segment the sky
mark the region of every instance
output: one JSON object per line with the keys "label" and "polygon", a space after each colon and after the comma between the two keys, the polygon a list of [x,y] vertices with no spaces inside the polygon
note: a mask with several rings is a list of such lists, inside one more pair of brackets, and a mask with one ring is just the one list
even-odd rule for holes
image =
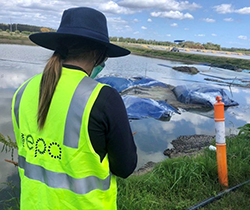
{"label": "sky", "polygon": [[202,44],[209,42],[228,48],[234,47],[250,49],[250,0],[196,0],[192,1],[166,0],[115,0],[111,1],[97,0],[0,0],[0,23],[16,23],[48,27],[55,29],[59,27],[61,16],[64,10],[73,7],[91,7],[104,13],[107,18],[109,31],[109,36],[116,37],[127,37],[139,39],[162,41],[168,41],[173,42],[178,39],[189,41],[198,42]]}

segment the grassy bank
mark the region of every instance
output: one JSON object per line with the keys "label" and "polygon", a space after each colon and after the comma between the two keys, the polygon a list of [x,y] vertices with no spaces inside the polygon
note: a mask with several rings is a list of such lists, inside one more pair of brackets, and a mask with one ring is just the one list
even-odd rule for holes
{"label": "grassy bank", "polygon": [[226,65],[230,65],[235,66],[242,69],[250,69],[250,60],[234,58],[205,55],[192,54],[190,53],[172,52],[164,50],[156,50],[137,47],[131,47],[128,45],[123,45],[127,48],[134,54],[151,57],[154,57],[162,59],[173,60],[189,63],[206,63],[213,64]]}
{"label": "grassy bank", "polygon": [[[132,176],[126,180],[118,179],[118,209],[125,210],[164,210],[166,209],[171,210],[186,209],[204,200],[217,194],[222,191],[217,179],[217,171],[216,152],[205,149],[203,153],[194,157],[183,157],[167,160],[158,164],[153,171],[141,176]],[[249,142],[250,138],[250,128],[249,124],[244,127],[245,133],[242,133],[236,137],[227,139],[227,154],[228,170],[229,188],[250,179],[250,146]],[[250,184],[247,184],[233,192],[229,193],[218,201],[211,203],[202,209],[224,209],[226,210],[249,209],[250,203]]]}
{"label": "grassy bank", "polygon": [[0,33],[0,44],[11,44],[28,45],[34,45],[34,43],[32,43],[29,39],[28,35],[20,33],[19,34],[13,33],[15,32],[9,33],[3,31],[1,32]]}

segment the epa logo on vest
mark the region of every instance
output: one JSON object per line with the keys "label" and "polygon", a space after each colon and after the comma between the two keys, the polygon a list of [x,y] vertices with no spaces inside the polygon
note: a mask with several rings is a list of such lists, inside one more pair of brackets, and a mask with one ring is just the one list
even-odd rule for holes
{"label": "epa logo on vest", "polygon": [[26,135],[22,133],[21,135],[22,139],[22,146],[23,148],[27,147],[29,151],[35,152],[34,153],[34,157],[37,157],[40,153],[40,155],[44,155],[47,152],[50,157],[56,159],[61,159],[62,154],[62,150],[60,146],[57,142],[46,143],[46,142],[43,138],[39,138],[35,140],[32,135],[28,134],[30,135],[24,136]]}

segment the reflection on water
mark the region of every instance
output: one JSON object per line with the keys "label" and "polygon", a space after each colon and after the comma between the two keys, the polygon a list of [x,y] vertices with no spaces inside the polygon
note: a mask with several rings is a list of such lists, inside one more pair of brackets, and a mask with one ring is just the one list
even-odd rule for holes
{"label": "reflection on water", "polygon": [[[163,151],[168,147],[171,147],[170,142],[174,139],[181,135],[205,134],[214,135],[214,129],[213,110],[203,112],[199,111],[182,111],[181,115],[177,114],[173,115],[170,121],[160,121],[152,119],[147,119],[135,121],[131,121],[131,125],[133,132],[137,132],[135,136],[135,140],[138,147],[139,162],[138,167],[149,161],[160,161],[164,159]],[[147,76],[173,86],[182,85],[187,85],[195,83],[199,83],[213,85],[219,87],[220,83],[206,80],[205,78],[219,77],[224,80],[236,78],[241,79],[250,80],[249,74],[229,71],[221,69],[198,65],[193,65],[201,72],[196,75],[191,75],[173,70],[173,66],[186,65],[178,62],[149,58],[132,55],[126,57],[109,59],[106,63],[106,67],[100,76],[113,74],[125,77],[140,76]],[[6,136],[8,135],[13,139],[14,137],[12,129],[11,116],[11,100],[14,92],[25,80],[42,71],[46,61],[51,56],[51,51],[46,50],[38,47],[30,46],[6,45],[0,45],[0,118],[0,132]],[[240,106],[234,107],[230,107],[225,111],[226,123],[226,133],[228,134],[236,132],[237,127],[242,126],[250,121],[246,116],[250,116],[250,89],[240,87],[225,85],[221,86],[230,98],[238,102]],[[10,158],[10,154],[0,153],[0,165],[1,169],[0,176],[0,182],[5,182],[8,176],[12,175],[17,170],[13,166],[4,162],[3,158]]]}

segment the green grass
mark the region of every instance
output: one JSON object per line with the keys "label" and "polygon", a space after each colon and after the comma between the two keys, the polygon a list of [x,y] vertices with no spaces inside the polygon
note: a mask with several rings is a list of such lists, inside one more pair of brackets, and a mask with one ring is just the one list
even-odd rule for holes
{"label": "green grass", "polygon": [[12,44],[29,45],[34,45],[34,43],[32,43],[29,39],[28,35],[19,33],[20,34],[13,33],[15,32],[8,33],[4,31],[0,32],[0,44]]}
{"label": "green grass", "polygon": [[132,52],[132,53],[144,56],[153,57],[158,57],[162,59],[174,60],[179,61],[190,63],[207,63],[211,64],[228,65],[236,66],[236,67],[244,69],[250,69],[250,60],[244,59],[233,58],[225,57],[212,56],[208,55],[203,55],[187,53],[183,53],[179,52],[179,53],[162,50],[144,49],[146,48],[136,47],[131,47],[128,45],[123,45],[128,49]]}
{"label": "green grass", "polygon": [[[216,195],[223,190],[218,182],[217,169],[216,152],[205,149],[203,153],[194,157],[183,157],[167,160],[158,164],[153,170],[153,171],[141,176],[132,176],[125,180],[121,179],[118,179],[118,209],[127,210],[150,210],[156,209],[160,210],[166,209],[171,210],[186,209],[206,199]],[[250,154],[249,135],[241,135],[234,138],[227,139],[227,150],[228,172],[229,187],[232,187],[249,179],[250,179],[250,169],[249,165],[250,161]],[[250,203],[250,184],[247,184],[233,192],[229,193],[221,198],[219,201],[216,201],[208,205],[202,209],[249,209]]]}

